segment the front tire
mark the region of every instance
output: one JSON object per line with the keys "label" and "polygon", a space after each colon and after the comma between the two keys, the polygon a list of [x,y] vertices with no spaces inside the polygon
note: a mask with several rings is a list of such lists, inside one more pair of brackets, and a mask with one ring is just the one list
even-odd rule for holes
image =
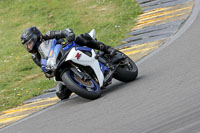
{"label": "front tire", "polygon": [[79,76],[75,74],[70,70],[68,70],[64,72],[61,77],[63,82],[64,82],[67,87],[68,88],[73,92],[82,97],[88,99],[93,100],[99,98],[101,95],[101,90],[99,86],[96,81],[92,79],[88,81],[84,81],[79,78],[81,77],[77,77]]}

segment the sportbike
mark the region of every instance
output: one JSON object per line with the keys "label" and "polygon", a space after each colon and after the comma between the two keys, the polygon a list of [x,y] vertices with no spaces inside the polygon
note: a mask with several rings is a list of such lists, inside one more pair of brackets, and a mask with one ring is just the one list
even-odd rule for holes
{"label": "sportbike", "polygon": [[[138,69],[135,63],[127,56],[121,52],[117,50],[116,54],[112,57],[108,54],[101,51],[96,52],[96,51],[90,48],[77,45],[74,41],[73,43],[68,44],[62,49],[58,58],[57,59],[57,66],[55,72],[55,81],[60,82],[73,92],[78,95],[84,98],[93,100],[99,98],[101,95],[101,90],[112,83],[112,79],[114,78],[120,81],[125,82],[129,82],[135,80],[138,74]],[[88,34],[95,40],[96,33],[94,29]]]}

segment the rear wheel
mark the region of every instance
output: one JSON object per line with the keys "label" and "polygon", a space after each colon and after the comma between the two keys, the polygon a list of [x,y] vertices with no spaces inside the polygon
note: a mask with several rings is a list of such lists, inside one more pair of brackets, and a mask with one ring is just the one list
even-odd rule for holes
{"label": "rear wheel", "polygon": [[101,90],[98,84],[95,80],[91,78],[90,80],[85,81],[83,80],[77,75],[72,71],[70,70],[65,71],[62,75],[62,79],[65,84],[71,91],[84,98],[92,100],[99,98],[101,95]]}
{"label": "rear wheel", "polygon": [[[130,82],[136,79],[138,74],[138,69],[136,65],[129,57],[125,55],[126,57],[125,61],[126,63],[119,66],[115,72],[113,76],[114,76],[114,78],[120,81],[125,82]],[[122,52],[118,51],[119,52],[123,54]]]}

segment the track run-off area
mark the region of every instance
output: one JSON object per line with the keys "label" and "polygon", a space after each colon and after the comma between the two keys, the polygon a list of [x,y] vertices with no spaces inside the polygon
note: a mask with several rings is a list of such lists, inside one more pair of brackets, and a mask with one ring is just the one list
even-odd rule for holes
{"label": "track run-off area", "polygon": [[[143,9],[143,13],[139,15],[137,24],[126,36],[122,42],[122,46],[116,47],[137,62],[139,70],[139,75],[137,80],[131,83],[125,84],[114,80],[114,84],[104,91],[102,98],[94,101],[89,101],[73,95],[69,100],[61,101],[55,97],[55,91],[48,97],[39,97],[29,101],[18,107],[0,113],[0,132],[20,132],[18,133],[33,132],[41,133],[48,132],[88,132],[96,132],[100,133],[107,132],[128,132],[163,133],[167,133],[171,132],[178,133],[196,133],[200,130],[199,121],[200,117],[199,108],[200,93],[198,80],[200,80],[200,66],[198,54],[200,40],[198,34],[200,37],[200,30],[197,28],[200,20],[199,15],[190,28],[189,26],[195,18],[198,13],[197,9],[200,5],[198,1],[190,0],[138,0],[138,2]],[[185,30],[189,27],[188,31]]]}

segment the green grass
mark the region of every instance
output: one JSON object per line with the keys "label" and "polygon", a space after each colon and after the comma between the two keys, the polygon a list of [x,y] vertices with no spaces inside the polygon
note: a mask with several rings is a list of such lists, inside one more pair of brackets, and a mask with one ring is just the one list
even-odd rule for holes
{"label": "green grass", "polygon": [[39,67],[34,64],[31,57],[21,45],[20,42],[20,36],[23,30],[31,26],[37,26],[44,34],[49,30],[62,30],[66,28],[72,28],[76,34],[76,35],[87,32],[94,28],[96,29],[98,39],[106,44],[114,47],[121,44],[119,43],[135,24],[137,16],[141,11],[135,0],[0,0],[0,71],[0,111],[17,106],[25,100],[43,93],[43,90],[56,86],[53,80],[47,80],[44,76]]}

